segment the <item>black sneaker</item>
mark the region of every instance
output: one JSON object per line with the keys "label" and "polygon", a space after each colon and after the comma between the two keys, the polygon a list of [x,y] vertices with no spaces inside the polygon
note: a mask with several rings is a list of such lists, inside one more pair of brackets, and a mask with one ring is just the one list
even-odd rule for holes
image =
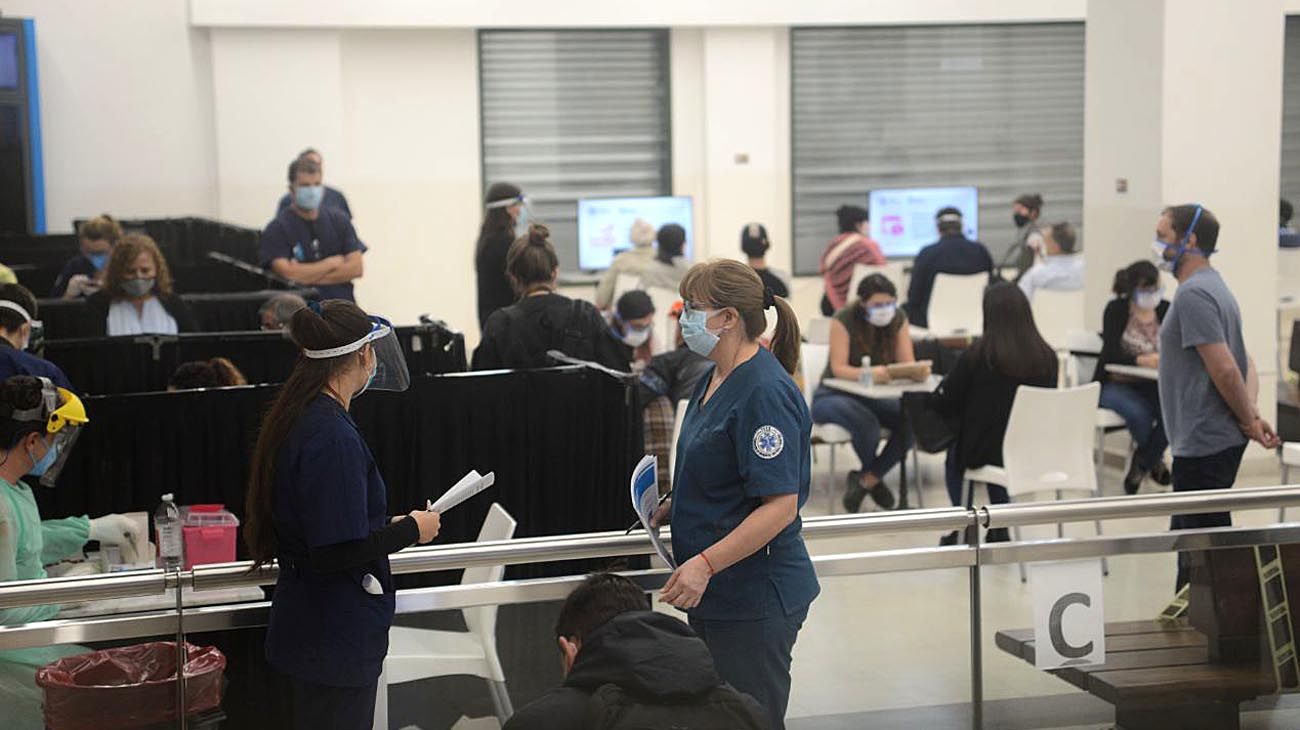
{"label": "black sneaker", "polygon": [[1172,481],[1172,476],[1168,467],[1162,460],[1150,470],[1149,474],[1153,481],[1162,486],[1169,486]]}
{"label": "black sneaker", "polygon": [[985,543],[993,543],[1010,542],[1010,535],[1007,528],[1004,527],[988,529],[985,536]]}
{"label": "black sneaker", "polygon": [[895,506],[895,498],[893,494],[883,482],[879,482],[870,491],[870,495],[875,503],[883,510],[892,510]]}
{"label": "black sneaker", "polygon": [[1129,468],[1124,479],[1124,489],[1126,494],[1133,495],[1137,493],[1140,487],[1146,471],[1140,467],[1135,458],[1131,459]]}
{"label": "black sneaker", "polygon": [[862,502],[868,491],[860,484],[860,472],[855,471],[851,471],[847,474],[845,491],[842,499],[842,503],[846,511],[851,514],[858,512]]}

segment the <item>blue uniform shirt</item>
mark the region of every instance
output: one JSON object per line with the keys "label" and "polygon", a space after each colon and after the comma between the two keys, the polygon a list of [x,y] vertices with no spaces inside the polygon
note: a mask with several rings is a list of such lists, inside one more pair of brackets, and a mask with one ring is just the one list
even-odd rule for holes
{"label": "blue uniform shirt", "polygon": [[[379,677],[388,647],[388,633],[395,610],[394,589],[387,557],[353,569],[318,573],[305,566],[308,550],[363,539],[388,524],[386,488],[370,452],[349,415],[334,399],[321,394],[305,409],[277,455],[273,502],[273,512],[281,569],[273,600],[266,642],[266,659],[282,672],[304,681],[331,686],[358,687],[373,684]],[[366,573],[373,575],[383,587],[383,595],[368,594],[361,585]]]}
{"label": "blue uniform shirt", "polygon": [[[268,267],[276,259],[283,258],[303,262],[316,262],[333,255],[343,255],[363,250],[348,216],[339,209],[322,205],[318,210],[318,217],[313,221],[304,219],[289,208],[280,211],[262,232],[260,242],[262,264]],[[353,284],[349,282],[341,284],[315,285],[322,299],[342,299],[354,301]]]}
{"label": "blue uniform shirt", "polygon": [[67,377],[59,367],[53,363],[26,352],[18,350],[11,345],[8,341],[0,340],[0,383],[15,375],[26,375],[49,378],[56,386],[64,388],[72,392],[76,392]]}
{"label": "blue uniform shirt", "polygon": [[[770,495],[797,494],[800,508],[809,499],[811,418],[801,392],[770,351],[761,347],[756,355],[737,367],[702,407],[700,401],[712,378],[702,377],[688,406],[678,444],[671,519],[674,556],[680,565],[729,534]],[[767,545],[752,555],[712,577],[699,605],[690,611],[692,617],[707,620],[750,620],[792,614],[807,607],[820,591],[801,533],[801,520],[798,516]],[[773,605],[773,587],[780,605]]]}

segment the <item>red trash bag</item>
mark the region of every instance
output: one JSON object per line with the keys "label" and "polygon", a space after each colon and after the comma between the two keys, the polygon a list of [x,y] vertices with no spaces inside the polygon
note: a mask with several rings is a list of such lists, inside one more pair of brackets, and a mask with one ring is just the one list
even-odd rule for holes
{"label": "red trash bag", "polygon": [[[44,718],[48,730],[126,730],[176,720],[176,644],[172,642],[152,642],[91,652],[58,660],[38,670],[35,680],[44,693]],[[224,655],[214,647],[198,647],[187,643],[185,671],[186,685],[186,712],[190,715],[219,707],[221,701],[223,672],[227,663]]]}

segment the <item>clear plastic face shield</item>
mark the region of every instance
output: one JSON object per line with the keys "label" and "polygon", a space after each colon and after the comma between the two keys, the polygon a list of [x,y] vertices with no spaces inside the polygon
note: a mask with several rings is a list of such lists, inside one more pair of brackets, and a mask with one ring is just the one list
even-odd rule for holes
{"label": "clear plastic face shield", "polygon": [[44,330],[43,323],[33,319],[30,313],[20,305],[15,302],[7,300],[0,300],[0,308],[10,310],[20,315],[28,326],[29,332],[26,342],[22,348],[27,351],[35,351],[40,349],[44,342]]}
{"label": "clear plastic face shield", "polygon": [[484,206],[487,211],[519,205],[521,210],[515,220],[515,231],[517,236],[525,234],[530,224],[536,222],[533,216],[530,201],[524,194],[518,196],[489,202]]}
{"label": "clear plastic face shield", "polygon": [[325,350],[304,350],[303,355],[310,359],[329,359],[341,357],[360,352],[369,344],[373,355],[373,372],[368,383],[362,390],[381,390],[399,392],[407,390],[410,385],[410,377],[405,357],[392,324],[383,318],[373,316],[371,331],[361,338],[349,344]]}
{"label": "clear plastic face shield", "polygon": [[43,387],[41,404],[31,409],[13,411],[11,418],[21,422],[45,422],[44,431],[38,431],[48,448],[43,455],[30,454],[34,464],[30,473],[39,477],[39,484],[53,488],[83,427],[88,421],[83,404],[76,395],[65,389],[56,387],[48,378],[40,378]]}

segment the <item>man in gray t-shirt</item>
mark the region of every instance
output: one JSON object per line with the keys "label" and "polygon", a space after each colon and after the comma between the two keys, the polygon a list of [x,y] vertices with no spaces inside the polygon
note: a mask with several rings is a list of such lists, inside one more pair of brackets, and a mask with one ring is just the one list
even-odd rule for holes
{"label": "man in gray t-shirt", "polygon": [[[1213,214],[1197,204],[1168,207],[1158,221],[1154,249],[1161,267],[1175,274],[1180,283],[1160,331],[1159,388],[1164,422],[1173,453],[1173,487],[1178,492],[1232,487],[1247,441],[1254,439],[1267,448],[1275,448],[1279,441],[1271,426],[1261,417],[1255,405],[1258,383],[1254,365],[1245,350],[1239,306],[1218,272],[1211,267],[1207,258],[1214,252],[1220,225]],[[1229,512],[1174,516],[1170,529],[1182,529],[1231,525]],[[1181,587],[1189,578],[1184,557],[1180,552],[1177,585]]]}

